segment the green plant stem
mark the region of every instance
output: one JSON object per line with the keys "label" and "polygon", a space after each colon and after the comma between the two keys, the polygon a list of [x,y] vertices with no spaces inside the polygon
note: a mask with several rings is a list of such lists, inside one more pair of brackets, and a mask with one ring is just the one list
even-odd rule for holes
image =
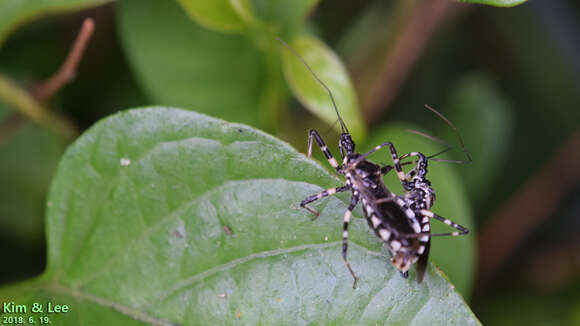
{"label": "green plant stem", "polygon": [[12,107],[32,121],[38,124],[46,127],[52,130],[66,138],[71,140],[75,138],[79,133],[78,129],[66,119],[57,113],[51,111],[36,100],[25,90],[14,83],[4,76],[0,75],[0,100]]}

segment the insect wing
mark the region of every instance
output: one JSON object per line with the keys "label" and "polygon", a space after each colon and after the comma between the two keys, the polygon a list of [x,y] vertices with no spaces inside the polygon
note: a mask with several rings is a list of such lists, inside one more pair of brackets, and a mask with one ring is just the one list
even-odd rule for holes
{"label": "insect wing", "polygon": [[429,238],[426,244],[425,243],[425,248],[424,252],[420,255],[416,265],[417,279],[417,283],[421,283],[424,277],[424,274],[426,270],[427,266],[430,248],[431,239]]}

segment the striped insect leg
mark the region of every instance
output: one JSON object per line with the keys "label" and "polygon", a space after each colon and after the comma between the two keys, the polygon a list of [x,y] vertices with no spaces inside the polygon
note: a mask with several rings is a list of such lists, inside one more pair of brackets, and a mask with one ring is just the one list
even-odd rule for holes
{"label": "striped insect leg", "polygon": [[420,241],[420,246],[417,251],[418,259],[416,267],[416,278],[418,283],[421,283],[424,278],[425,273],[427,268],[430,250],[431,242],[431,234],[430,219],[424,215],[420,210],[415,211],[415,215],[421,218],[421,236],[419,237]]}
{"label": "striped insect leg", "polygon": [[[433,218],[442,222],[460,231],[458,232],[438,233],[434,234],[430,234],[430,236],[454,236],[465,235],[469,233],[468,229],[448,219],[438,215],[429,210],[424,209],[420,211],[423,217],[423,222],[426,219]],[[425,231],[430,231],[428,230],[422,230]]]}
{"label": "striped insect leg", "polygon": [[300,202],[300,207],[304,208],[313,214],[315,214],[317,218],[319,216],[319,212],[305,205],[327,196],[333,195],[339,192],[343,192],[348,190],[351,188],[348,186],[341,186],[343,187],[331,188],[323,191],[313,195],[309,196]]}
{"label": "striped insect leg", "polygon": [[354,193],[351,199],[351,202],[346,211],[344,217],[343,231],[342,246],[342,256],[345,263],[354,280],[353,284],[353,288],[356,288],[356,283],[357,285],[358,278],[353,271],[347,258],[348,244],[348,228],[350,220],[352,216],[352,212],[359,200],[358,192],[354,192]]}
{"label": "striped insect leg", "polygon": [[338,171],[340,167],[336,159],[332,155],[328,149],[323,139],[315,129],[310,129],[309,131],[307,156],[311,158],[312,150],[312,139],[315,138],[316,142],[327,159],[329,163],[334,169]]}
{"label": "striped insect leg", "polygon": [[382,167],[381,168],[380,172],[383,176],[389,173],[394,167],[390,165],[386,165]]}
{"label": "striped insect leg", "polygon": [[392,161],[393,159],[393,164],[399,179],[402,184],[406,181],[405,177],[405,173],[403,172],[397,152],[394,146],[391,142],[386,142],[377,146],[361,156],[358,160],[361,161],[373,153],[383,148],[384,147],[388,146],[391,153]]}

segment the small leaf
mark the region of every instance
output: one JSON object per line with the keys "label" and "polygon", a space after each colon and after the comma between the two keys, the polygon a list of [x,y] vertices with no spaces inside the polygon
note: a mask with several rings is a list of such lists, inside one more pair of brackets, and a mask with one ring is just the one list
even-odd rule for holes
{"label": "small leaf", "polygon": [[80,320],[87,324],[109,324],[202,325],[266,324],[270,325],[349,324],[437,324],[480,325],[463,301],[436,269],[430,268],[422,284],[417,284],[412,274],[409,280],[402,278],[389,263],[380,243],[361,218],[352,221],[349,259],[361,279],[357,289],[352,289],[352,279],[341,258],[342,217],[347,198],[333,196],[314,205],[322,214],[314,221],[309,213],[296,207],[301,199],[324,188],[340,185],[340,181],[311,160],[296,152],[286,144],[257,130],[183,110],[162,108],[149,108],[119,113],[98,123],[77,140],[66,152],[51,188],[47,218],[49,247],[47,273],[35,281],[0,289],[0,296],[19,303],[46,302],[70,305],[71,314],[54,315],[53,325],[78,325]]}
{"label": "small leaf", "polygon": [[[354,87],[346,69],[335,53],[323,43],[311,36],[303,35],[293,39],[289,44],[305,61],[319,78],[328,86],[332,93],[341,116],[355,140],[364,138],[366,131],[360,112],[359,106]],[[283,67],[286,79],[292,91],[302,104],[319,117],[330,124],[334,124],[338,119],[328,93],[296,55],[282,46]]]}
{"label": "small leaf", "polygon": [[[429,162],[427,177],[436,193],[436,200],[432,208],[434,212],[466,227],[471,231],[468,235],[457,237],[440,237],[432,239],[431,252],[431,261],[435,262],[448,276],[459,292],[466,297],[470,297],[475,266],[475,233],[472,212],[461,180],[456,170],[461,169],[468,173],[471,165],[460,165],[443,162]],[[390,141],[394,144],[399,156],[412,151],[419,151],[428,156],[436,153],[445,148],[430,140],[411,133],[406,130],[412,129],[432,134],[415,126],[401,123],[391,123],[373,133],[373,137],[367,141],[365,146],[357,149],[364,153],[379,144]],[[391,173],[385,177],[385,183],[394,193],[403,194],[403,189],[395,173]],[[371,160],[385,164],[393,164],[389,150],[385,149],[372,155]],[[431,223],[433,232],[449,232],[456,231],[437,221]],[[406,167],[404,171],[408,171],[410,167]]]}
{"label": "small leaf", "polygon": [[41,16],[56,13],[82,9],[102,5],[112,0],[28,0],[26,1],[0,1],[0,47],[11,31],[26,22]]}
{"label": "small leaf", "polygon": [[224,32],[241,31],[245,26],[245,24],[234,8],[232,7],[231,0],[213,0],[209,1],[205,0],[178,0],[178,3],[184,8],[191,18],[204,27],[218,31]]}
{"label": "small leaf", "polygon": [[481,4],[499,7],[513,7],[522,4],[528,0],[457,0],[460,2],[479,4]]}

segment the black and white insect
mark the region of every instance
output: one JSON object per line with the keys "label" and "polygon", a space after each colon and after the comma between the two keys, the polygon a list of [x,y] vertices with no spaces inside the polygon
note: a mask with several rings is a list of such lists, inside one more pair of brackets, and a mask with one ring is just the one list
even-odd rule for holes
{"label": "black and white insect", "polygon": [[[407,279],[410,267],[417,262],[417,281],[421,283],[426,269],[430,247],[430,241],[432,236],[454,236],[468,234],[468,229],[448,219],[438,215],[430,210],[435,200],[435,193],[427,176],[428,160],[435,160],[434,157],[452,148],[448,146],[446,150],[428,157],[419,152],[412,152],[399,156],[393,144],[387,141],[362,154],[355,151],[355,144],[346,126],[339,113],[331,91],[318,77],[304,60],[284,42],[279,40],[298,57],[321,85],[325,88],[329,95],[341,126],[341,132],[338,145],[342,161],[341,164],[333,157],[320,134],[314,129],[310,129],[308,135],[308,158],[312,153],[312,145],[314,140],[338,175],[343,175],[346,179],[345,185],[339,187],[328,189],[308,197],[301,201],[300,206],[317,216],[318,212],[306,205],[325,197],[349,190],[352,194],[350,203],[343,217],[342,257],[354,280],[354,288],[358,279],[347,258],[348,246],[348,229],[353,210],[360,201],[362,201],[364,215],[370,227],[383,242],[391,256],[391,264]],[[401,197],[388,189],[383,182],[383,176],[394,169],[405,192]],[[393,164],[382,166],[367,160],[368,156],[385,147],[389,149]],[[454,232],[432,234],[430,226],[430,219],[436,219],[458,230]],[[412,161],[400,162],[408,158],[416,158],[416,165],[406,174],[401,165],[412,164]],[[455,128],[450,122],[434,109],[427,107],[438,115]],[[419,134],[438,141],[436,138],[420,133]],[[457,133],[460,141],[463,149],[463,143]],[[464,149],[469,161],[469,155]],[[459,163],[464,161],[453,161]]]}

